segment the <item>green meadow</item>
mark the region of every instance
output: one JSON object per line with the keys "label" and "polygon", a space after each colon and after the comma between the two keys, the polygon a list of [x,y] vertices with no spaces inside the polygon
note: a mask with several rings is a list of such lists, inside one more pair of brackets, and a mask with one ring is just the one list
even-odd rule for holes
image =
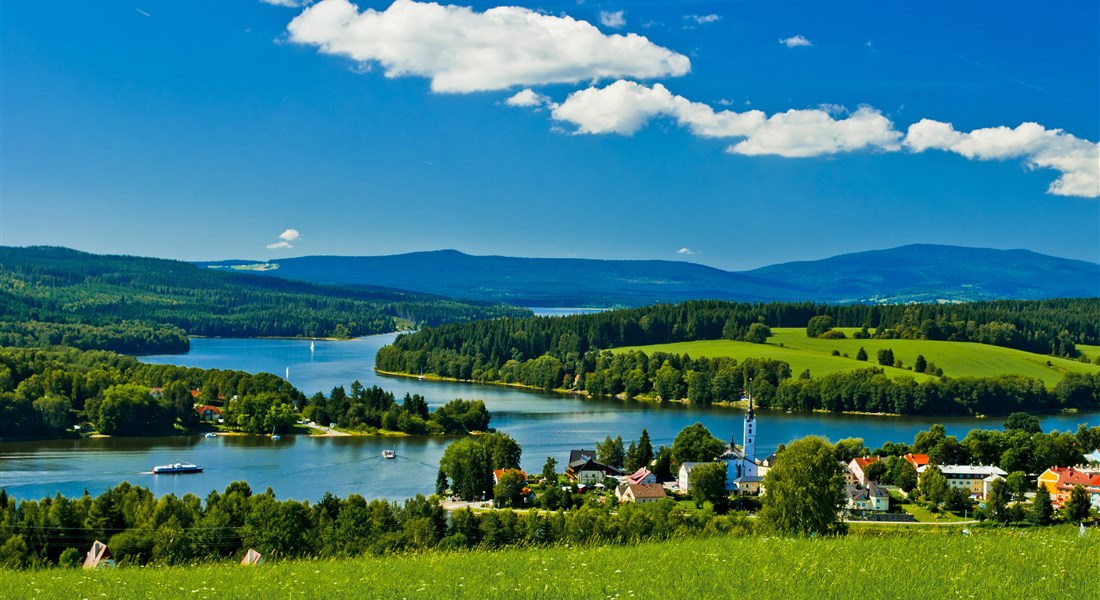
{"label": "green meadow", "polygon": [[1096,558],[1100,552],[1100,531],[1081,538],[1073,527],[1014,530],[975,528],[971,535],[963,535],[959,526],[942,526],[918,532],[899,532],[886,528],[866,528],[843,538],[793,539],[754,536],[682,540],[624,546],[529,549],[305,561],[273,562],[249,568],[225,563],[186,567],[153,567],[90,571],[57,569],[1,572],[0,596],[24,598],[230,598],[514,598],[784,598],[921,598],[944,597],[1014,598],[1085,598],[1096,594]]}
{"label": "green meadow", "polygon": [[[912,365],[918,355],[942,369],[945,375],[951,377],[984,377],[1013,374],[1040,379],[1051,388],[1069,372],[1100,373],[1100,366],[1017,350],[969,342],[956,342],[921,340],[905,340],[851,339],[857,328],[837,328],[849,337],[839,340],[807,338],[804,328],[775,328],[766,345],[727,340],[710,340],[618,348],[614,351],[640,350],[647,353],[660,352],[684,354],[694,357],[731,357],[741,361],[748,358],[771,358],[789,363],[795,375],[808,368],[813,376],[819,376],[877,365],[876,357],[878,350],[889,348],[903,364],[903,368],[883,367],[886,373],[893,378],[905,376],[921,381],[934,378],[929,375],[915,373],[905,368]],[[1100,346],[1082,346],[1082,353],[1100,355]],[[865,362],[854,359],[861,346],[869,356]],[[841,356],[831,356],[835,349]]]}

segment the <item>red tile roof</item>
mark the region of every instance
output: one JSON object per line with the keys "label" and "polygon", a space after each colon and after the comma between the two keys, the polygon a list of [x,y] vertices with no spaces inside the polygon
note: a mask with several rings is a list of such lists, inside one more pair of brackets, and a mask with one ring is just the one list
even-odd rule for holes
{"label": "red tile roof", "polygon": [[916,454],[908,453],[904,455],[905,460],[906,460],[916,468],[929,464],[929,456],[926,454]]}
{"label": "red tile roof", "polygon": [[857,457],[852,460],[859,466],[859,468],[862,470],[866,468],[870,463],[878,462],[879,458],[877,457]]}
{"label": "red tile roof", "polygon": [[494,481],[499,482],[502,475],[506,472],[515,472],[519,473],[525,482],[527,481],[527,475],[524,471],[517,469],[495,469],[494,472]]}
{"label": "red tile roof", "polygon": [[195,407],[196,412],[201,415],[208,410],[212,411],[214,414],[221,415],[222,413],[221,409],[215,406],[209,405],[201,405]]}
{"label": "red tile roof", "polygon": [[1078,470],[1072,467],[1065,468],[1061,467],[1053,467],[1049,469],[1059,477],[1055,485],[1060,488],[1072,489],[1074,486],[1079,485],[1086,487],[1093,486],[1100,486],[1100,475],[1096,475]]}

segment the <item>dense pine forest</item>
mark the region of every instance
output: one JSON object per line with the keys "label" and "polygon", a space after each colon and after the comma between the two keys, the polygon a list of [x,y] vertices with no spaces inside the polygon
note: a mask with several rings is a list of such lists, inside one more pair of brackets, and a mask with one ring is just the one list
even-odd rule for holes
{"label": "dense pine forest", "polygon": [[461,321],[531,315],[529,310],[514,307],[460,302],[434,296],[384,288],[339,288],[202,269],[186,262],[150,258],[94,255],[57,247],[3,248],[0,252],[0,344],[32,346],[59,345],[134,353],[186,351],[186,335],[233,337],[277,336],[348,337]]}
{"label": "dense pine forest", "polygon": [[610,353],[607,348],[721,338],[759,342],[769,327],[807,327],[815,317],[825,316],[837,326],[863,327],[857,335],[880,338],[969,341],[1064,357],[1078,357],[1077,343],[1096,344],[1100,338],[1100,299],[1063,299],[1044,301],[1003,301],[947,305],[832,306],[808,303],[747,304],[701,301],[567,317],[539,317],[447,325],[404,335],[378,352],[377,367],[384,371],[411,373],[426,372],[462,380],[518,383],[546,389],[564,388],[599,395],[654,395],[665,400],[687,398],[696,404],[736,400],[751,379],[754,393],[761,404],[785,409],[888,412],[902,414],[1006,414],[1016,411],[1054,411],[1062,409],[1090,409],[1100,406],[1100,377],[1074,374],[1050,391],[1038,380],[1009,375],[990,378],[958,377],[923,382],[891,380],[874,368],[813,379],[808,372],[793,378],[788,364],[772,360],[695,359],[672,354]]}

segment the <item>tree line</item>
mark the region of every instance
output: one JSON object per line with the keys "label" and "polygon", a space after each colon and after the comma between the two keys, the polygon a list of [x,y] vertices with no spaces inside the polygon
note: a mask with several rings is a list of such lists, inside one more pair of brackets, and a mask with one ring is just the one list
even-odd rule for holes
{"label": "tree line", "polygon": [[190,342],[184,330],[173,325],[128,321],[98,325],[36,321],[23,321],[19,322],[3,321],[0,325],[0,347],[39,347],[62,346],[86,350],[103,350],[136,355],[160,353],[170,354],[187,352],[190,348]]}
{"label": "tree line", "polygon": [[379,429],[416,434],[461,434],[488,429],[490,415],[481,401],[453,400],[432,412],[421,395],[407,395],[399,404],[393,394],[376,386],[365,388],[356,380],[348,394],[341,385],[328,396],[320,393],[308,398],[286,380],[269,373],[252,374],[242,371],[145,364],[131,357],[105,351],[82,351],[71,348],[0,348],[0,438],[72,436],[73,425],[91,424],[98,432],[111,435],[158,435],[197,430],[200,421],[194,404],[221,406],[226,426],[249,433],[265,433],[276,429],[285,431],[302,417],[370,434]]}
{"label": "tree line", "polygon": [[340,557],[431,550],[451,551],[468,548],[540,547],[569,544],[625,544],[662,539],[750,533],[751,525],[743,515],[718,516],[712,511],[690,511],[669,500],[654,504],[613,505],[592,500],[573,510],[548,513],[497,510],[478,514],[467,509],[454,512],[448,520],[439,504],[420,495],[401,503],[367,499],[355,494],[342,499],[327,494],[317,503],[277,500],[271,489],[255,494],[245,482],[233,482],[222,492],[212,491],[204,500],[194,495],[154,497],[149,490],[123,483],[95,497],[85,494],[78,498],[56,497],[18,502],[0,490],[0,567],[78,566],[94,539],[106,542],[115,560],[124,565],[184,564],[238,557],[252,547],[268,558]]}

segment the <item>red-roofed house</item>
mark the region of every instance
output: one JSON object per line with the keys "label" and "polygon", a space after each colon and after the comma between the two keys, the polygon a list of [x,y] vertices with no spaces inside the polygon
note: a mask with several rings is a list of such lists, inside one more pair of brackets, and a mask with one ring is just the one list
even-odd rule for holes
{"label": "red-roofed house", "polygon": [[868,482],[865,473],[866,466],[879,461],[879,457],[856,457],[847,465],[847,469],[851,472],[856,482],[861,486],[866,486]]}
{"label": "red-roofed house", "polygon": [[657,483],[655,475],[646,468],[642,467],[632,474],[627,477],[624,483],[629,484]]}
{"label": "red-roofed house", "polygon": [[904,455],[904,459],[912,465],[915,470],[919,470],[920,468],[929,464],[929,456],[926,454],[916,454],[908,453]]}
{"label": "red-roofed house", "polygon": [[195,407],[195,409],[199,416],[200,421],[209,421],[211,422],[216,421],[222,416],[222,412],[220,408],[210,405],[200,405]]}
{"label": "red-roofed house", "polygon": [[1063,505],[1068,501],[1074,487],[1080,485],[1089,493],[1091,504],[1100,511],[1100,475],[1070,467],[1051,467],[1038,477],[1038,484],[1045,486],[1056,504]]}

